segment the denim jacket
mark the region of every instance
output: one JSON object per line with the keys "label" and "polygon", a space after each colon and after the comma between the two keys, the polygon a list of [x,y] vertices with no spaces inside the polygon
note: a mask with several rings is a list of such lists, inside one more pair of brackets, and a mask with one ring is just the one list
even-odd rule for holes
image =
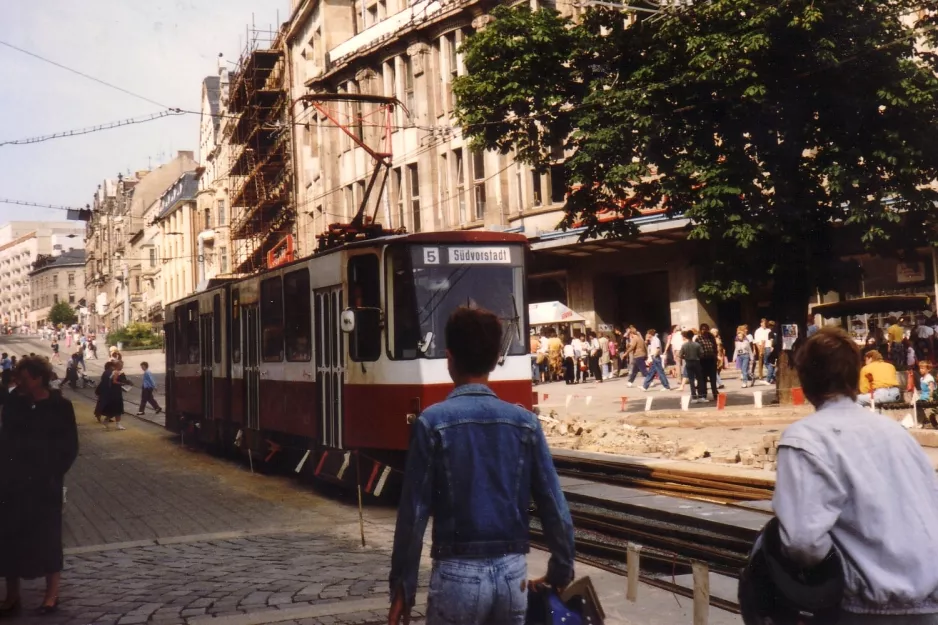
{"label": "denim jacket", "polygon": [[548,567],[548,582],[564,586],[573,579],[574,537],[572,521],[545,438],[535,415],[523,408],[500,400],[487,386],[478,383],[457,387],[446,400],[425,410],[413,427],[395,533],[390,577],[391,599],[403,587],[407,605],[413,606],[425,530],[430,514],[434,517],[431,556],[435,559],[460,558],[485,558],[529,551],[529,507],[532,497],[538,509],[551,555]]}

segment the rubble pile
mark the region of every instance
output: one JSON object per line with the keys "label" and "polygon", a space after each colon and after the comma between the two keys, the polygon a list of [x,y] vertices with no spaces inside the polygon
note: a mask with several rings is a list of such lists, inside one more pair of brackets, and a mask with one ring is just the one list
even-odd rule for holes
{"label": "rubble pile", "polygon": [[[555,448],[626,455],[637,455],[664,459],[687,460],[726,464],[741,464],[748,467],[775,470],[779,434],[746,433],[723,430],[723,434],[712,432],[704,433],[698,429],[684,428],[668,428],[669,435],[651,434],[646,428],[628,424],[628,417],[619,416],[602,419],[585,419],[577,414],[561,417],[552,409],[549,414],[538,417],[550,445]],[[753,444],[754,435],[759,437],[757,443]]]}

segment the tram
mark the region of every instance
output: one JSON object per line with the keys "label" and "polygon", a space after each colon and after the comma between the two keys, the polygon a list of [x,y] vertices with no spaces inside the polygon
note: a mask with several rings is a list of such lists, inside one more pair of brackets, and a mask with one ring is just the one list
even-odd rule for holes
{"label": "tram", "polygon": [[301,474],[346,482],[355,478],[370,492],[378,496],[394,469],[402,468],[413,422],[424,408],[445,398],[453,386],[446,367],[444,328],[450,314],[459,306],[477,306],[496,313],[504,323],[503,355],[491,377],[491,388],[504,400],[532,408],[532,385],[527,340],[524,262],[527,242],[523,235],[492,232],[436,232],[393,235],[341,244],[308,258],[296,260],[252,276],[213,283],[205,290],[167,305],[165,318],[167,389],[166,428],[220,451],[246,453],[254,463],[278,463]]}

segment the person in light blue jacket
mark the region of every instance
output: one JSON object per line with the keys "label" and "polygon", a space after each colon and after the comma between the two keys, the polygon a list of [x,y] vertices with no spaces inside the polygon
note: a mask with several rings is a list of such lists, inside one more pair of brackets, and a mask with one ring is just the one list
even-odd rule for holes
{"label": "person in light blue jacket", "polygon": [[817,411],[786,429],[779,443],[777,477],[773,505],[779,523],[783,549],[794,562],[806,568],[820,563],[833,548],[839,551],[844,564],[845,592],[841,625],[895,624],[900,625],[938,625],[938,483],[933,466],[914,438],[897,422],[855,405],[861,362],[859,349],[846,333],[837,328],[822,328],[797,351],[795,359],[804,394]]}

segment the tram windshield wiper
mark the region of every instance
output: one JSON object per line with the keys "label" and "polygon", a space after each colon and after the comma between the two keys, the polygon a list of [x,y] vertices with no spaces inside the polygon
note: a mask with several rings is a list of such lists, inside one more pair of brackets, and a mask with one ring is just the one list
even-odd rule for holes
{"label": "tram windshield wiper", "polygon": [[518,311],[516,299],[514,294],[510,294],[514,316],[509,319],[509,323],[503,338],[503,343],[501,351],[501,355],[498,361],[499,366],[503,366],[510,350],[513,339],[512,334],[513,330],[517,332],[519,342],[522,340],[520,322],[520,316]]}

